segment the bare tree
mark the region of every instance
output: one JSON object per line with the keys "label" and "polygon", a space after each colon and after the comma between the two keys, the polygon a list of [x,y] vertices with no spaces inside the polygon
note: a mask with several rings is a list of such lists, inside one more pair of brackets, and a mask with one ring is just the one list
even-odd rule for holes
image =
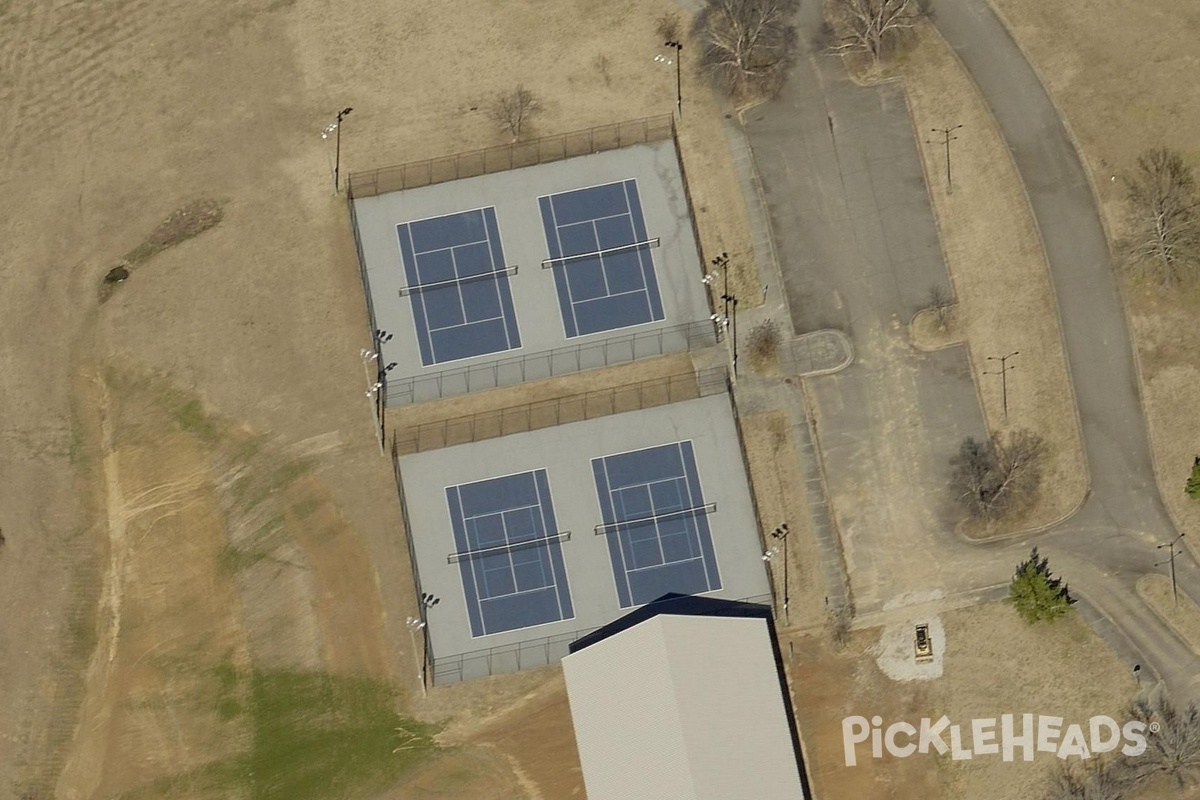
{"label": "bare tree", "polygon": [[606,86],[611,86],[612,78],[610,72],[611,62],[609,58],[606,54],[598,54],[593,60],[592,64],[603,80]]}
{"label": "bare tree", "polygon": [[839,607],[828,612],[826,623],[829,637],[835,648],[840,651],[845,649],[850,642],[851,634],[852,615],[848,607]]}
{"label": "bare tree", "polygon": [[1047,800],[1125,800],[1136,782],[1125,761],[1112,758],[1095,758],[1087,761],[1073,763],[1061,760],[1056,768],[1052,786],[1045,796]]}
{"label": "bare tree", "polygon": [[1161,146],[1147,151],[1138,158],[1136,170],[1125,182],[1132,219],[1133,232],[1127,244],[1128,256],[1133,263],[1145,266],[1156,273],[1164,288],[1169,288],[1195,273],[1200,265],[1200,197],[1193,172],[1179,152]]}
{"label": "bare tree", "polygon": [[659,16],[655,21],[655,33],[660,42],[673,41],[678,41],[681,33],[681,18],[678,12],[672,11]]}
{"label": "bare tree", "polygon": [[534,94],[519,83],[512,91],[498,95],[489,109],[489,116],[512,135],[514,142],[518,139],[531,118],[541,112],[541,104]]}
{"label": "bare tree", "polygon": [[764,362],[777,356],[782,339],[779,324],[773,319],[766,319],[754,326],[751,330],[749,336],[749,351],[753,359],[759,362]]}
{"label": "bare tree", "polygon": [[1147,737],[1147,750],[1131,765],[1142,779],[1158,774],[1167,775],[1180,788],[1200,782],[1200,711],[1191,703],[1181,711],[1177,709],[1162,684],[1158,684],[1147,694],[1135,699],[1132,710],[1133,717],[1149,725],[1157,723],[1157,731]]}
{"label": "bare tree", "polygon": [[933,311],[939,332],[946,332],[950,323],[954,308],[953,299],[945,286],[939,283],[929,285],[928,294],[929,308]]}
{"label": "bare tree", "polygon": [[700,64],[720,88],[739,101],[769,98],[778,92],[796,55],[798,38],[792,19],[800,0],[710,0],[696,18],[693,33],[700,46]]}
{"label": "bare tree", "polygon": [[919,20],[928,15],[928,0],[833,0],[831,10],[835,41],[830,49],[837,53],[864,53],[870,55],[873,65],[877,65],[884,56],[886,47],[901,34],[915,27]]}
{"label": "bare tree", "polygon": [[973,517],[983,519],[997,519],[1026,507],[1035,499],[1040,485],[1042,463],[1045,455],[1045,445],[1040,436],[1026,429],[1016,429],[1003,438],[997,436],[983,443],[971,437],[964,439],[957,454],[951,459],[952,473],[952,485],[968,513]]}

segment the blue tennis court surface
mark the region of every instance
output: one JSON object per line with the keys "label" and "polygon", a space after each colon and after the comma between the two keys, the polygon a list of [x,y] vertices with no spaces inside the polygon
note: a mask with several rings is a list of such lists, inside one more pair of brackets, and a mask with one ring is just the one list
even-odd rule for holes
{"label": "blue tennis court surface", "polygon": [[494,209],[490,207],[396,225],[407,284],[404,291],[410,298],[422,364],[426,366],[518,348],[520,340]]}
{"label": "blue tennis court surface", "polygon": [[592,466],[604,524],[597,527],[597,533],[606,534],[621,608],[643,605],[669,592],[700,594],[721,588],[707,515],[716,507],[704,503],[691,442],[687,441],[593,459]]}
{"label": "blue tennis court surface", "polygon": [[539,202],[550,258],[546,263],[553,269],[562,317],[567,338],[665,319],[636,182],[632,180],[540,197]]}
{"label": "blue tennis court surface", "polygon": [[473,638],[572,618],[574,616],[561,548],[545,470],[537,470],[446,488],[456,550],[450,559],[459,563]]}

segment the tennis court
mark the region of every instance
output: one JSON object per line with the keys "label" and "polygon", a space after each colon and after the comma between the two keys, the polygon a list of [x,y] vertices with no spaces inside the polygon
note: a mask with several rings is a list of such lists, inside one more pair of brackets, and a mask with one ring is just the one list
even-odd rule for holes
{"label": "tennis court", "polygon": [[396,225],[407,284],[399,292],[410,299],[421,361],[426,366],[520,348],[520,339],[509,281],[517,269],[505,265],[494,208],[488,207]]}
{"label": "tennis court", "polygon": [[549,256],[542,266],[553,270],[566,338],[628,327],[665,319],[651,250],[659,241],[648,236],[636,179],[622,181],[539,197],[539,203]]}
{"label": "tennis court", "polygon": [[540,469],[446,488],[456,551],[448,556],[448,563],[458,563],[473,638],[568,619],[574,616],[560,543],[571,534],[558,532],[545,469]]}
{"label": "tennis court", "polygon": [[686,441],[591,459],[592,468],[603,520],[594,532],[606,536],[621,608],[646,604],[666,593],[700,594],[721,588],[707,515],[717,510],[714,502],[706,505],[700,485],[692,442]]}

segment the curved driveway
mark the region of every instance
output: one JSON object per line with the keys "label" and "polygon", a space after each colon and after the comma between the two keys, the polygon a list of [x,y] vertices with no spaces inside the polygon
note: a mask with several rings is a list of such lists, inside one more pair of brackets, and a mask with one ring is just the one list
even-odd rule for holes
{"label": "curved driveway", "polygon": [[[891,98],[895,87],[855,88],[834,61],[811,52],[800,62],[780,98],[755,110],[746,124],[775,232],[796,331],[840,327],[852,337],[861,359],[842,373],[809,382],[820,425],[822,455],[859,611],[878,611],[923,585],[953,594],[980,590],[1007,580],[1029,543],[970,546],[953,536],[923,479],[940,481],[931,453],[944,465],[946,430],[954,442],[981,422],[977,403],[956,398],[972,377],[947,359],[920,357],[897,345],[902,335],[895,325],[921,306],[921,290],[944,275],[937,248],[928,243],[929,214],[923,179],[907,174],[917,155],[910,125],[892,124],[904,109]],[[1124,658],[1141,662],[1164,678],[1177,696],[1200,697],[1200,660],[1158,621],[1135,593],[1136,580],[1149,572],[1162,572],[1160,544],[1176,535],[1156,486],[1128,332],[1104,236],[1084,170],[1051,100],[1005,28],[985,0],[934,0],[935,23],[969,69],[1008,142],[1042,234],[1056,290],[1093,488],[1083,508],[1040,543],[1056,568],[1091,605],[1084,612]],[[864,485],[892,499],[918,494],[920,508],[905,514],[878,506]],[[1188,555],[1178,561],[1181,587],[1200,599],[1200,570]],[[803,4],[799,20],[802,38],[814,34],[820,23],[819,3]],[[879,464],[885,440],[910,457],[911,464]],[[940,375],[940,390],[931,397],[918,388]]]}
{"label": "curved driveway", "polygon": [[[1157,667],[1177,693],[1195,693],[1199,661],[1150,615],[1132,589],[1138,577],[1154,570],[1163,554],[1154,547],[1175,537],[1175,529],[1162,503],[1156,483],[1130,339],[1104,233],[1084,169],[1057,112],[1032,67],[985,0],[934,0],[935,24],[963,62],[992,111],[1014,157],[1040,229],[1057,294],[1060,315],[1079,411],[1093,490],[1082,510],[1060,527],[1042,548],[1059,562],[1061,572],[1071,577]],[[1200,576],[1189,554],[1176,560],[1181,582],[1193,597],[1200,597]]]}

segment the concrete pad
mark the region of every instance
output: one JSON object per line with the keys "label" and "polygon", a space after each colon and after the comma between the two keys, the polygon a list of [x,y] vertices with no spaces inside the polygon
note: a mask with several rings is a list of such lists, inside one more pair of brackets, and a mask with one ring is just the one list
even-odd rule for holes
{"label": "concrete pad", "polygon": [[[476,390],[502,385],[501,377],[522,374],[520,369],[501,370],[497,365],[519,365],[523,359],[548,374],[552,365],[547,351],[615,342],[603,363],[619,363],[630,348],[629,336],[640,336],[637,351],[646,356],[688,348],[695,335],[658,335],[691,324],[715,343],[715,334],[706,323],[711,312],[701,279],[705,272],[694,237],[689,208],[672,140],[640,145],[513,170],[354,200],[375,326],[394,334],[394,339],[382,346],[382,362],[398,364],[388,376],[389,405],[441,397],[447,386]],[[410,298],[398,295],[406,283],[397,236],[397,224],[487,207],[495,209],[505,264],[519,268],[509,279],[521,347],[424,367],[416,343],[416,327]],[[648,237],[659,239],[659,246],[651,249],[665,319],[629,327],[567,338],[552,269],[542,269],[542,260],[549,258],[538,197],[628,179],[636,180]],[[569,357],[556,363],[567,366],[575,360]]]}
{"label": "concrete pad", "polygon": [[[566,654],[566,645],[583,633],[606,624],[630,610],[619,606],[607,536],[594,534],[594,527],[603,522],[590,459],[685,440],[691,440],[705,503],[716,503],[716,510],[707,516],[722,588],[707,595],[726,599],[769,598],[770,588],[729,397],[718,395],[406,456],[399,460],[406,512],[420,590],[437,596],[441,602],[428,612],[428,633],[436,683],[449,682],[550,663]],[[445,487],[538,469],[546,469],[558,530],[571,532],[561,545],[575,617],[524,629],[472,638],[459,564],[448,562],[448,555],[455,551]]]}

